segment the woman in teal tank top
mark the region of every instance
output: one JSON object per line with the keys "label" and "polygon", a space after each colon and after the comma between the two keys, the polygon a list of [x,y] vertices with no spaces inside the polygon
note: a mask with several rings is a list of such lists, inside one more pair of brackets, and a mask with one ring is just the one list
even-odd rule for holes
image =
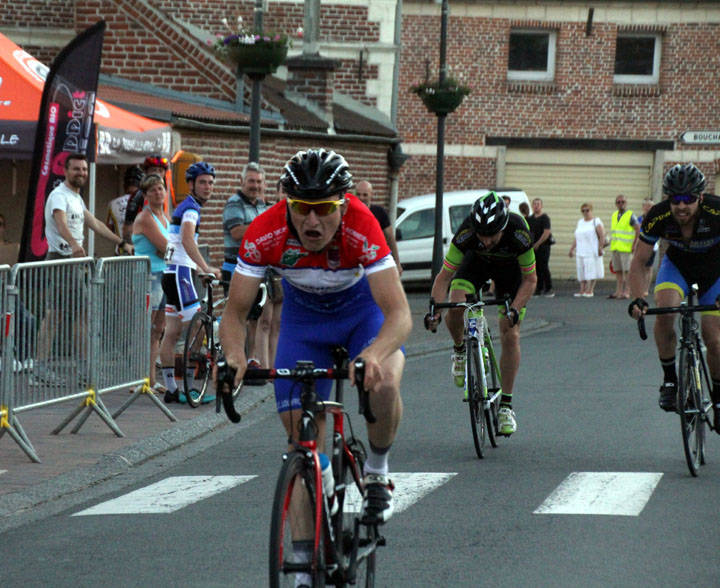
{"label": "woman in teal tank top", "polygon": [[141,184],[141,188],[146,197],[146,205],[134,220],[132,237],[135,248],[135,255],[145,255],[150,258],[152,279],[151,292],[151,308],[152,306],[150,369],[149,373],[150,385],[158,392],[165,392],[164,388],[155,382],[155,365],[165,321],[165,298],[161,284],[162,273],[165,268],[164,254],[167,244],[169,220],[164,210],[166,191],[163,179],[159,175],[151,174],[144,178]]}

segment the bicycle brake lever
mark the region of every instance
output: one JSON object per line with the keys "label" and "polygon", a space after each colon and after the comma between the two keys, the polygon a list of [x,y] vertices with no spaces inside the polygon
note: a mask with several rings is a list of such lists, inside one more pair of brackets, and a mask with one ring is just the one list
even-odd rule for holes
{"label": "bicycle brake lever", "polygon": [[638,325],[639,335],[642,340],[647,340],[648,336],[646,331],[645,326],[644,316],[642,316],[637,321]]}
{"label": "bicycle brake lever", "polygon": [[227,416],[230,421],[237,424],[241,421],[241,416],[235,409],[232,396],[232,391],[234,386],[234,382],[237,371],[228,365],[224,357],[218,360],[217,367],[216,394],[222,398],[223,407]]}
{"label": "bicycle brake lever", "polygon": [[365,364],[363,358],[358,358],[354,363],[354,376],[355,384],[358,390],[359,398],[359,413],[364,415],[366,421],[371,424],[375,423],[377,420],[370,407],[369,398],[369,393],[364,387]]}

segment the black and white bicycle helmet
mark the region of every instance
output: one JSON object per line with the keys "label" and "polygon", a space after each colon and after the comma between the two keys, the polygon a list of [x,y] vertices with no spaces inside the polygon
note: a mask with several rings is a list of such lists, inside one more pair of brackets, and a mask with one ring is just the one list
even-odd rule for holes
{"label": "black and white bicycle helmet", "polygon": [[471,225],[474,232],[481,235],[493,235],[503,230],[507,225],[509,218],[509,213],[503,200],[496,192],[490,192],[479,198],[472,206],[471,211]]}
{"label": "black and white bicycle helmet", "polygon": [[672,167],[666,174],[663,181],[663,190],[666,195],[686,194],[700,194],[704,191],[706,184],[705,175],[692,163],[686,164],[678,164]]}
{"label": "black and white bicycle helmet", "polygon": [[347,192],[352,186],[352,176],[345,158],[333,151],[327,151],[323,149],[311,149],[296,153],[285,165],[280,181],[284,190],[289,196],[309,200],[321,200],[330,196]]}

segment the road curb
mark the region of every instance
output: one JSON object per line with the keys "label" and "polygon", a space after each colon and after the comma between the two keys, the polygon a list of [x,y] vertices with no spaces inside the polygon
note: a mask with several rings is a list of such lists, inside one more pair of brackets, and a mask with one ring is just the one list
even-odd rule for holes
{"label": "road curb", "polygon": [[[217,413],[213,411],[191,420],[184,421],[171,428],[103,456],[94,465],[77,468],[17,492],[10,493],[0,496],[0,518],[7,517],[103,482],[178,447],[184,443],[198,439],[218,429],[231,424],[224,413]],[[260,387],[253,387],[243,394],[236,404],[236,408],[241,415],[245,415],[273,395],[272,387],[267,385]]]}

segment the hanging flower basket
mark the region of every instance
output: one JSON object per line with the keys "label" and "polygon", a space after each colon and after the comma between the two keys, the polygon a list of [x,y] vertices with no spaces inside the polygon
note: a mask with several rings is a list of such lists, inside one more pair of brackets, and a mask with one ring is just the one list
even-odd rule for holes
{"label": "hanging flower basket", "polygon": [[[214,44],[211,40],[207,41],[218,58],[233,62],[241,73],[266,75],[275,72],[284,61],[287,55],[288,48],[292,46],[292,41],[288,35],[284,33],[266,32],[259,33],[243,28],[243,19],[237,16],[237,29],[233,29],[224,17],[222,21],[229,34],[216,34]],[[301,37],[303,31],[299,28],[297,32]]]}
{"label": "hanging flower basket", "polygon": [[456,110],[461,104],[465,96],[470,94],[470,87],[460,84],[452,78],[447,78],[442,85],[438,82],[427,82],[410,87],[410,91],[418,95],[422,100],[427,109],[434,114],[448,114]]}
{"label": "hanging flower basket", "polygon": [[238,70],[246,74],[261,74],[265,75],[273,73],[283,64],[287,55],[288,49],[287,45],[270,44],[258,42],[254,44],[240,44],[228,46],[226,50],[228,59],[237,65]]}

